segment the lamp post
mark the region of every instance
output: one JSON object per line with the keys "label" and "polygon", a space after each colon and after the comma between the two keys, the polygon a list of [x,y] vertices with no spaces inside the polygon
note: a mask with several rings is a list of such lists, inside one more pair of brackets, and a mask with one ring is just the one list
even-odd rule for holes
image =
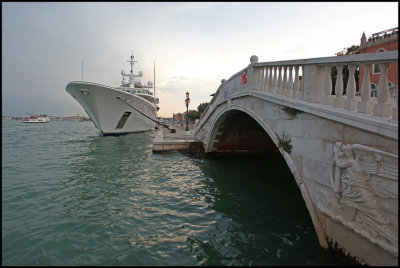
{"label": "lamp post", "polygon": [[188,126],[188,107],[190,102],[189,93],[190,92],[186,92],[186,98],[185,102],[187,109],[186,120],[186,124],[185,135],[190,135],[190,132]]}

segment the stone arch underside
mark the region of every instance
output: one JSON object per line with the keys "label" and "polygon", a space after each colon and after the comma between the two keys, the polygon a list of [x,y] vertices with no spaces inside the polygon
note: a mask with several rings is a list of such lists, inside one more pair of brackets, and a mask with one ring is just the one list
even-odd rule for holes
{"label": "stone arch underside", "polygon": [[254,152],[261,153],[271,153],[275,154],[279,153],[278,148],[268,134],[258,122],[245,112],[238,110],[231,110],[224,113],[219,119],[214,126],[213,133],[213,137],[210,137],[209,145],[210,151],[221,153],[227,152],[244,153],[250,153]]}

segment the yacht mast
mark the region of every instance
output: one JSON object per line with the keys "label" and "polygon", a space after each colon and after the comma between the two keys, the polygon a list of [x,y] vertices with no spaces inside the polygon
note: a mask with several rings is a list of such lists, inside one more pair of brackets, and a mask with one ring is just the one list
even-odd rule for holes
{"label": "yacht mast", "polygon": [[132,50],[132,52],[131,59],[126,62],[129,62],[131,66],[131,75],[133,75],[133,68],[134,62],[138,62],[133,60],[134,59],[133,52]]}
{"label": "yacht mast", "polygon": [[154,71],[153,72],[154,76],[153,81],[154,79],[154,88],[153,86],[154,95],[153,95],[155,98],[155,89],[156,85],[155,78],[155,60],[154,63]]}
{"label": "yacht mast", "polygon": [[[130,63],[131,67],[129,78],[129,87],[134,87],[134,79],[135,75],[133,73],[133,68],[134,62],[138,62],[136,61],[134,61],[133,50],[132,52],[132,56],[131,54],[130,60],[126,61]],[[126,76],[128,76],[127,74]]]}

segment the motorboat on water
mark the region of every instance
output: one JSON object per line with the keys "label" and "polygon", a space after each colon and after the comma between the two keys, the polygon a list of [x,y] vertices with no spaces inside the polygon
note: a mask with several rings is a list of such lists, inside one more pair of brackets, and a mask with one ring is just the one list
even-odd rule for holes
{"label": "motorboat on water", "polygon": [[21,120],[22,123],[49,123],[50,121],[50,119],[44,114],[36,115],[33,113],[30,115],[25,115]]}
{"label": "motorboat on water", "polygon": [[[158,126],[157,117],[159,99],[155,95],[155,89],[152,93],[153,81],[149,81],[143,85],[139,77],[143,77],[143,72],[139,70],[138,74],[133,74],[133,67],[135,63],[133,53],[128,61],[131,67],[130,73],[128,75],[121,69],[122,80],[119,86],[113,87],[86,81],[73,81],[68,83],[65,90],[81,105],[99,131],[101,136],[110,135],[114,135],[150,131],[155,129]],[[125,81],[125,77],[128,77],[128,81]]]}

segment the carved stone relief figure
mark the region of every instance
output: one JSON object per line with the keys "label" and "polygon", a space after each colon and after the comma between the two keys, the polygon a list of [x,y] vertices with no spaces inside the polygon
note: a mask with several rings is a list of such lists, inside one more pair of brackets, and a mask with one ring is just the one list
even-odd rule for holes
{"label": "carved stone relief figure", "polygon": [[[389,247],[397,255],[398,247],[397,232],[397,222],[394,224],[386,217],[378,200],[387,199],[392,199],[397,200],[398,196],[397,189],[398,182],[397,173],[397,156],[369,147],[357,144],[349,144],[345,145],[337,141],[333,148],[334,160],[331,177],[331,186],[336,200],[333,200],[324,192],[325,205],[319,204],[320,210],[332,218],[338,220],[350,228],[379,244],[386,249]],[[397,211],[392,211],[397,218]]]}

